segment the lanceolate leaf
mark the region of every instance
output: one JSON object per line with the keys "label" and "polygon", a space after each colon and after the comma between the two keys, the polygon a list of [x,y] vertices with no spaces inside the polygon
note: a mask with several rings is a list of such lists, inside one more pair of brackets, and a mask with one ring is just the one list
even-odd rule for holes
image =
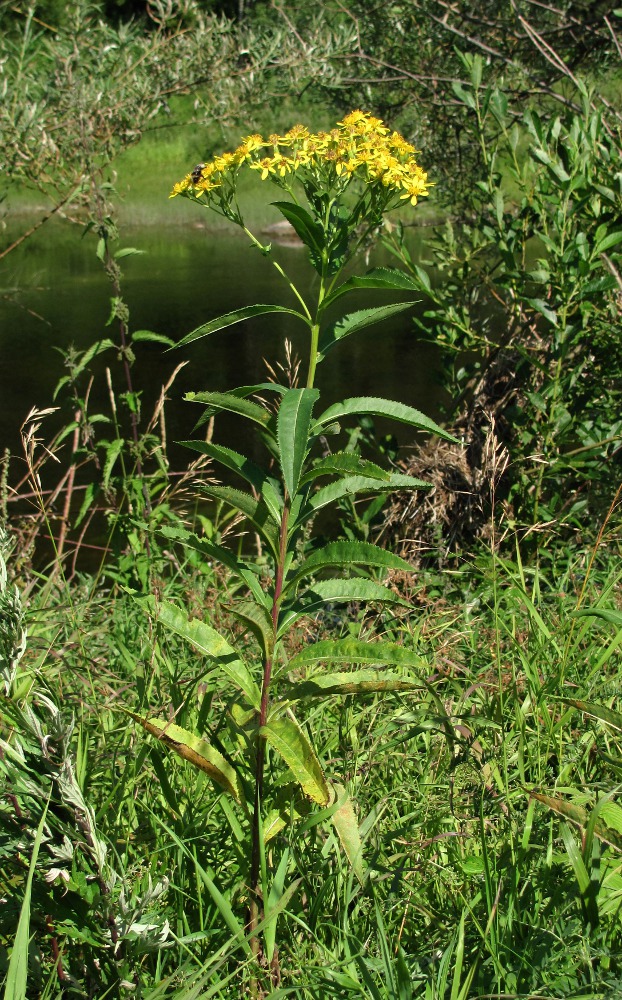
{"label": "lanceolate leaf", "polygon": [[138,602],[160,623],[185,639],[201,652],[215,660],[234,685],[246,695],[253,707],[260,708],[260,692],[247,666],[232,646],[214,629],[197,619],[189,619],[184,611],[167,602],[156,602],[153,596],[137,598]]}
{"label": "lanceolate leaf", "polygon": [[563,698],[562,700],[565,704],[570,705],[583,712],[606,723],[617,730],[622,731],[622,713],[617,712],[605,706],[573,699]]}
{"label": "lanceolate leaf", "polygon": [[294,575],[287,581],[284,589],[288,590],[297,585],[300,580],[325,568],[338,567],[347,567],[351,565],[359,565],[413,572],[410,564],[398,556],[378,546],[364,542],[352,542],[342,541],[330,544],[312,553],[303,563]]}
{"label": "lanceolate leaf", "polygon": [[418,410],[405,404],[376,397],[354,397],[333,405],[324,412],[313,427],[314,433],[320,433],[322,427],[340,419],[345,416],[368,414],[389,418],[429,432],[455,443],[459,443],[458,439],[444,430]]}
{"label": "lanceolate leaf", "polygon": [[201,491],[208,496],[223,501],[233,507],[245,516],[254,526],[271,547],[275,555],[277,550],[277,524],[271,519],[269,509],[264,502],[255,500],[251,495],[233,488],[208,484],[201,484]]}
{"label": "lanceolate leaf", "polygon": [[387,480],[380,480],[363,476],[349,476],[323,487],[309,499],[292,529],[312,517],[322,508],[349,494],[352,495],[370,493],[389,492],[400,489],[431,489],[431,484],[403,474],[391,473]]}
{"label": "lanceolate leaf", "polygon": [[407,273],[395,268],[376,268],[369,271],[364,275],[351,277],[337,288],[323,300],[322,308],[325,309],[343,295],[355,289],[378,289],[408,291],[421,291],[418,283]]}
{"label": "lanceolate leaf", "polygon": [[[604,803],[600,810],[600,814],[593,826],[593,832],[600,839],[622,851],[622,808],[611,802]],[[586,828],[590,820],[590,814],[581,806],[557,796],[547,795],[532,789],[529,795],[556,813],[582,829]]]}
{"label": "lanceolate leaf", "polygon": [[342,476],[357,475],[387,482],[390,478],[390,472],[370,461],[363,459],[351,452],[338,452],[318,462],[313,468],[308,470],[300,479],[300,486],[326,475],[337,475]]}
{"label": "lanceolate leaf", "polygon": [[183,529],[165,526],[160,531],[161,535],[171,540],[176,541],[200,553],[210,559],[221,563],[231,570],[251,591],[258,602],[266,605],[272,602],[262,587],[257,575],[257,570],[253,571],[253,567],[237,559],[230,550],[205,538],[201,538]]}
{"label": "lanceolate leaf", "polygon": [[232,412],[242,415],[264,427],[270,422],[271,415],[267,409],[259,404],[233,393],[207,392],[189,392],[184,397],[186,401],[203,403],[207,405],[209,413],[224,411]]}
{"label": "lanceolate leaf", "polygon": [[[300,683],[284,688],[284,696],[291,701],[331,695],[348,695],[368,693],[384,693],[394,691],[406,691],[419,690],[426,685],[421,681],[414,681],[381,671],[367,669],[358,671],[326,674],[320,673]],[[290,662],[288,669],[292,668]]]}
{"label": "lanceolate leaf", "polygon": [[240,780],[236,770],[220,753],[206,741],[184,729],[163,719],[147,719],[129,711],[129,714],[148,732],[180,756],[208,775],[216,783],[241,803],[244,797]]}
{"label": "lanceolate leaf", "polygon": [[332,579],[317,582],[301,596],[301,600],[284,609],[279,619],[278,636],[282,636],[295,621],[304,616],[313,614],[330,604],[357,601],[374,601],[396,604],[407,607],[412,606],[389,589],[366,579]]}
{"label": "lanceolate leaf", "polygon": [[250,318],[272,313],[284,313],[294,315],[307,323],[306,316],[290,308],[274,304],[257,304],[235,310],[214,319],[196,328],[178,342],[176,347],[182,347],[201,338]]}
{"label": "lanceolate leaf", "polygon": [[260,733],[285,761],[305,793],[314,801],[324,806],[329,802],[329,791],[327,783],[316,755],[307,737],[297,723],[291,718],[273,719],[260,729]]}
{"label": "lanceolate leaf", "polygon": [[322,255],[324,244],[324,234],[321,227],[304,208],[290,202],[276,202],[272,204],[292,226],[299,237],[311,252],[311,260],[316,270],[321,271]]}
{"label": "lanceolate leaf", "polygon": [[353,802],[347,790],[339,784],[334,782],[333,786],[338,799],[338,807],[331,818],[354,873],[361,884],[365,882],[365,867],[362,854],[362,844]]}
{"label": "lanceolate leaf", "polygon": [[318,360],[322,360],[335,345],[346,337],[376,323],[380,322],[411,308],[415,304],[412,302],[399,303],[357,311],[343,317],[327,328],[321,335],[318,347]]}
{"label": "lanceolate leaf", "polygon": [[315,663],[325,661],[333,663],[368,664],[396,666],[429,672],[428,662],[412,650],[392,642],[367,642],[349,638],[341,640],[326,640],[306,646],[288,661],[288,669],[293,670]]}
{"label": "lanceolate leaf", "polygon": [[282,397],[277,420],[277,436],[281,467],[286,488],[290,497],[294,497],[297,491],[302,467],[307,451],[310,424],[313,406],[319,396],[319,390],[306,388],[304,389],[291,389]]}
{"label": "lanceolate leaf", "polygon": [[268,477],[267,473],[254,463],[243,455],[229,448],[198,440],[188,440],[177,442],[184,446],[207,456],[223,465],[227,468],[237,473],[260,492],[264,482]]}
{"label": "lanceolate leaf", "polygon": [[571,613],[575,617],[596,617],[602,620],[622,628],[622,612],[613,609],[601,608],[587,608]]}
{"label": "lanceolate leaf", "polygon": [[272,617],[267,607],[249,601],[229,606],[228,610],[248,627],[257,640],[266,659],[271,658],[274,647],[274,639]]}

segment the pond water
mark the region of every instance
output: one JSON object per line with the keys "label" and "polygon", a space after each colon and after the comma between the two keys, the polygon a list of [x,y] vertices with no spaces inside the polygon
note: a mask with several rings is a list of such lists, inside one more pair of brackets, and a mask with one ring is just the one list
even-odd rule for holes
{"label": "pond water", "polygon": [[[98,339],[118,336],[114,326],[107,327],[111,290],[95,251],[94,236],[81,237],[81,228],[49,223],[4,260],[0,304],[0,446],[20,455],[19,426],[33,406],[50,407],[55,385],[65,372],[61,349],[84,349]],[[292,294],[269,260],[250,247],[247,239],[234,231],[210,231],[202,227],[158,226],[124,230],[118,247],[134,246],[145,253],[122,260],[124,297],[130,309],[130,325],[133,330],[148,329],[178,340],[201,323],[239,306],[263,301],[295,306]],[[222,390],[266,380],[265,357],[273,363],[283,359],[282,340],[288,334],[301,357],[306,358],[305,330],[293,317],[276,315],[258,318],[219,332],[184,349],[167,353],[160,345],[138,344],[133,372],[137,388],[143,393],[143,414],[149,417],[162,385],[179,361],[189,361],[170,391],[166,415],[169,442],[189,437],[201,410],[181,399],[187,390]],[[403,401],[437,417],[442,396],[434,374],[438,367],[437,349],[418,340],[411,313],[406,312],[339,344],[319,368],[316,383],[321,389],[323,406],[350,395],[378,395]],[[281,245],[274,248],[275,257],[312,301],[318,281],[301,246]],[[95,377],[90,402],[90,412],[110,413],[104,374],[105,365],[111,365],[118,392],[123,392],[121,367],[111,353],[91,364]],[[396,293],[378,291],[345,298],[338,304],[341,312],[396,301]],[[246,423],[219,417],[214,440],[240,447]],[[56,404],[62,409],[45,424],[49,431],[71,416],[70,402],[60,396]],[[393,263],[386,253],[377,250],[369,263],[359,262],[357,269],[360,274],[369,266]],[[409,440],[408,428],[392,427],[403,444]],[[173,446],[173,465],[182,463]],[[422,229],[412,239],[420,242]]]}

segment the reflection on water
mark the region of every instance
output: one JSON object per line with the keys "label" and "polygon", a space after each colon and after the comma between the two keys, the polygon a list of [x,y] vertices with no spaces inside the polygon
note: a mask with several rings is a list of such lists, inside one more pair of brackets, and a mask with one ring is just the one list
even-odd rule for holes
{"label": "reflection on water", "polygon": [[[115,326],[107,327],[111,293],[91,235],[80,240],[80,230],[49,224],[5,259],[0,306],[0,447],[19,453],[19,425],[32,407],[50,406],[54,387],[65,371],[59,348],[86,349],[94,340],[116,336]],[[124,232],[120,246],[135,246],[145,254],[122,259],[124,297],[130,309],[131,330],[149,329],[177,340],[203,322],[239,306],[261,302],[295,305],[292,294],[269,261],[249,245],[246,237],[194,228],[156,226]],[[166,414],[169,441],[188,437],[201,410],[181,400],[185,390],[221,390],[266,380],[264,360],[283,360],[282,337],[290,336],[298,353],[306,360],[306,330],[290,315],[261,317],[220,332],[171,354],[158,345],[136,344],[135,384],[143,393],[143,414],[150,415],[162,385],[179,361],[189,360],[171,391]],[[399,399],[435,417],[439,409],[439,389],[433,374],[438,360],[434,347],[418,342],[410,313],[404,313],[337,346],[317,371],[323,406],[350,395],[376,395]],[[282,245],[274,247],[274,255],[312,302],[318,284],[302,247]],[[110,414],[103,369],[118,366],[114,355],[108,353],[91,365],[95,376],[89,409]],[[368,292],[340,300],[336,307],[343,311],[396,301],[394,292]],[[217,425],[216,439],[234,446],[245,425],[223,417]],[[59,421],[71,417],[70,403],[59,399]],[[378,251],[369,265],[393,263]],[[407,428],[394,428],[403,442],[408,440]],[[122,392],[121,371],[114,375]]]}

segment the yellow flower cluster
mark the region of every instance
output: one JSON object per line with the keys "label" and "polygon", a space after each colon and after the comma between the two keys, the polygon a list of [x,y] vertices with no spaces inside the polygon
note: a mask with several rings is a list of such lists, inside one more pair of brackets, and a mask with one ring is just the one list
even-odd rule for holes
{"label": "yellow flower cluster", "polygon": [[182,194],[198,197],[211,192],[232,181],[243,163],[260,172],[262,180],[272,177],[279,181],[300,171],[320,185],[343,191],[351,179],[357,178],[368,184],[378,184],[416,205],[418,198],[429,194],[427,176],[414,159],[415,149],[399,133],[388,129],[380,119],[358,110],[350,113],[329,132],[310,133],[304,125],[296,125],[284,135],[272,135],[266,140],[257,134],[248,136],[236,150],[216,157],[210,163],[201,164],[174,186],[171,197]]}

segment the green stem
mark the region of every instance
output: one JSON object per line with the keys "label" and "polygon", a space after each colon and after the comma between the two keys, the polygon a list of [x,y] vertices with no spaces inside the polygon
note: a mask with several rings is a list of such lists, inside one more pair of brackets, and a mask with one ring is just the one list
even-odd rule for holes
{"label": "green stem", "polygon": [[[306,303],[296,287],[284,270],[277,261],[271,258],[271,262],[277,271],[286,281],[293,293],[300,303],[309,322],[312,323],[312,318]],[[243,230],[249,237],[258,249],[265,250],[263,245],[246,226],[242,226]]]}
{"label": "green stem", "polygon": [[[261,728],[266,725],[268,717],[270,688],[274,658],[274,654],[265,658],[258,725],[257,748],[256,754],[254,807],[252,823],[252,841],[250,879],[249,932],[253,934],[259,924],[262,908],[261,885],[261,813],[263,797],[265,758],[265,738],[261,734]],[[286,497],[280,528],[279,553],[275,573],[275,582],[271,615],[273,631],[273,648],[276,649],[279,607],[283,588],[287,550],[287,535],[291,503],[290,498]],[[259,959],[261,951],[259,939],[255,932],[251,940],[251,949],[255,958]],[[251,996],[257,996],[257,982],[254,976],[251,981]]]}

